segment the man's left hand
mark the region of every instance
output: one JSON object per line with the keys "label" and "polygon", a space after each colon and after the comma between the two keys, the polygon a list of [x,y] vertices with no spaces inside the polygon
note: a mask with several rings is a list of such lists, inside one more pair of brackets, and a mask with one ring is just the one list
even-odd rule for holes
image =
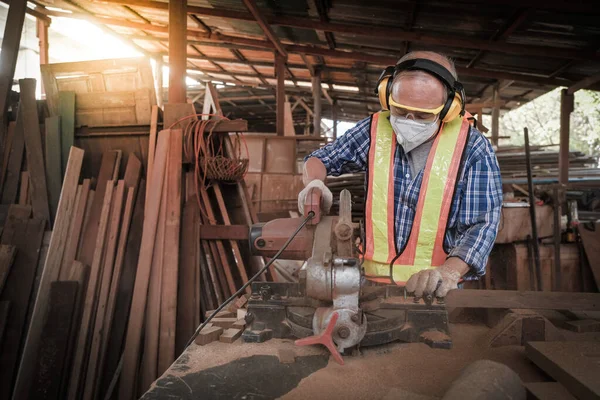
{"label": "man's left hand", "polygon": [[454,258],[449,258],[445,264],[439,267],[420,271],[412,275],[406,283],[406,290],[410,293],[414,293],[415,297],[422,297],[425,295],[434,295],[439,298],[445,297],[450,290],[458,288],[458,283],[460,279],[468,270],[468,265],[461,260]]}

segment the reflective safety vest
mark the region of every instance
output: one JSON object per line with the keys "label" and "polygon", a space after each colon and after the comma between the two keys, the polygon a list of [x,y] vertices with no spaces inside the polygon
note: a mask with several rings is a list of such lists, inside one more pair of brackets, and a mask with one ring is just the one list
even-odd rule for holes
{"label": "reflective safety vest", "polygon": [[448,256],[442,247],[461,162],[462,155],[467,142],[469,127],[468,117],[458,117],[451,121],[443,124],[441,131],[434,140],[426,164],[411,232],[405,247],[397,254],[395,235],[394,210],[394,156],[396,148],[396,138],[389,120],[389,111],[381,111],[372,116],[370,132],[370,147],[368,157],[368,175],[365,216],[365,250],[363,268],[368,279],[380,282],[402,285],[416,272],[442,265]]}

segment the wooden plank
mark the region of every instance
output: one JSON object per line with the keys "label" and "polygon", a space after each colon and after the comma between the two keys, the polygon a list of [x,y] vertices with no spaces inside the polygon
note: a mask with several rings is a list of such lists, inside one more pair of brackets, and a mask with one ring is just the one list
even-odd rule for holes
{"label": "wooden plank", "polygon": [[112,326],[108,340],[108,347],[105,357],[105,364],[102,382],[100,386],[100,398],[104,398],[106,389],[113,377],[121,356],[134,286],[141,242],[144,218],[145,191],[146,183],[142,179],[138,192],[131,224],[127,238],[122,271],[117,289],[116,303],[115,308],[114,315],[112,319]]}
{"label": "wooden plank", "polygon": [[61,398],[65,395],[61,391],[62,375],[66,372],[65,368],[70,329],[72,324],[79,283],[75,281],[58,281],[51,284],[48,302],[48,310],[44,326],[44,332],[38,352],[37,363],[31,386],[30,399],[56,399]]}
{"label": "wooden plank", "polygon": [[120,229],[125,190],[125,184],[123,180],[119,180],[112,196],[113,198],[110,208],[109,224],[104,246],[102,273],[98,292],[97,303],[95,314],[95,322],[91,327],[91,338],[90,349],[88,357],[88,365],[83,394],[83,399],[93,399],[95,391],[99,354],[105,332],[104,327],[104,322],[109,293],[117,247],[117,242]]}
{"label": "wooden plank", "polygon": [[2,160],[0,172],[0,189],[3,187],[7,173],[8,166],[11,150],[12,152],[12,144],[15,128],[16,123],[14,121],[10,121],[7,127],[2,126],[1,130],[6,130],[6,134],[4,138],[2,153]]}
{"label": "wooden plank", "polygon": [[105,247],[107,230],[113,194],[113,181],[109,181],[105,186],[105,190],[97,233],[96,246],[94,250],[93,260],[90,269],[90,276],[86,292],[80,328],[79,330],[68,393],[68,399],[74,399],[79,398],[79,391],[85,377],[85,361],[88,353],[90,329],[93,328],[92,321],[96,304],[98,288],[98,282],[101,276],[102,270],[102,264]]}
{"label": "wooden plank", "polygon": [[230,328],[233,324],[237,322],[237,318],[233,317],[229,318],[214,318],[210,321],[214,326],[218,326],[223,328],[226,329]]}
{"label": "wooden plank", "polygon": [[[217,249],[216,254],[219,258],[222,265],[222,271],[224,272],[227,284],[229,289],[229,293],[235,293],[237,289],[233,278],[231,269],[229,263],[227,259],[226,251],[223,244],[222,240],[215,240],[214,243]],[[216,225],[216,220],[208,194],[204,187],[199,187],[201,199],[204,205],[204,211],[206,214],[208,221],[211,225]],[[206,218],[205,221],[206,224]]]}
{"label": "wooden plank", "polygon": [[21,182],[19,191],[18,204],[21,205],[27,205],[31,203],[31,200],[29,195],[30,191],[29,176],[29,171],[25,171],[21,173]]}
{"label": "wooden plank", "polygon": [[600,332],[600,321],[596,320],[588,319],[583,320],[568,321],[564,324],[564,328],[578,333],[593,332]]}
{"label": "wooden plank", "polygon": [[195,339],[195,343],[202,346],[210,343],[220,339],[219,338],[223,332],[223,328],[215,326],[210,326],[212,327],[207,327],[203,328]]}
{"label": "wooden plank", "polygon": [[532,309],[546,309],[580,311],[596,311],[600,310],[600,294],[594,293],[547,292],[518,291],[500,290],[465,290],[454,290],[449,292],[445,300],[447,307],[480,308]]}
{"label": "wooden plank", "polygon": [[170,133],[170,143],[168,163],[165,181],[167,194],[166,203],[166,213],[163,258],[163,268],[161,298],[159,349],[158,356],[158,377],[175,361],[175,351],[177,304],[179,264],[180,238],[181,210],[182,157],[183,145],[183,132],[179,129],[173,129]]}
{"label": "wooden plank", "polygon": [[78,186],[78,194],[76,195],[75,210],[71,219],[71,223],[69,227],[69,231],[67,235],[67,242],[62,261],[62,268],[65,269],[71,266],[75,258],[77,252],[83,226],[86,208],[91,201],[89,201],[90,187],[91,182],[90,179],[84,179],[83,184]]}
{"label": "wooden plank", "polygon": [[552,377],[567,388],[569,392],[579,399],[600,399],[600,365],[600,342],[528,342],[525,347],[525,351],[530,360]]}
{"label": "wooden plank", "polygon": [[108,350],[108,346],[116,304],[118,291],[121,279],[125,256],[125,252],[129,233],[129,229],[133,215],[134,199],[134,188],[130,187],[127,191],[127,195],[124,209],[122,225],[119,235],[117,250],[112,277],[110,285],[110,290],[106,305],[106,309],[102,326],[102,340],[100,349],[97,369],[98,373],[96,389],[96,396],[98,397],[99,387],[104,369],[105,356]]}
{"label": "wooden plank", "polygon": [[17,193],[23,160],[25,145],[22,117],[21,112],[18,112],[12,140],[12,147],[10,151],[3,188],[1,200],[1,204],[12,204],[16,202]]}
{"label": "wooden plank", "polygon": [[32,210],[32,205],[24,205],[12,204],[9,206],[7,218],[17,220],[26,220],[31,218]]}
{"label": "wooden plank", "polygon": [[228,343],[232,343],[240,337],[244,329],[240,329],[230,328],[225,330],[219,339],[221,342]]}
{"label": "wooden plank", "polygon": [[135,154],[131,153],[128,157],[127,164],[125,171],[123,179],[125,183],[125,187],[126,193],[130,187],[133,189],[133,196],[134,202],[137,195],[137,192],[142,172],[142,163]]}
{"label": "wooden plank", "polygon": [[0,354],[0,398],[7,399],[11,397],[14,378],[17,372],[19,354],[22,348],[26,319],[36,272],[38,259],[46,221],[37,219],[16,222],[12,234],[8,235],[4,231],[2,237],[2,244],[11,244],[17,247],[17,253],[12,268],[0,297],[0,301],[11,301],[11,312],[5,332]]}
{"label": "wooden plank", "polygon": [[[206,264],[206,270],[208,271],[204,271],[203,280],[207,282],[211,282],[213,291],[216,299],[217,303],[220,304],[225,300],[224,288],[220,285],[219,279],[217,275],[215,261],[214,261],[211,249],[207,240],[201,240],[202,252],[205,258]],[[201,263],[201,268],[205,264]],[[214,308],[211,304],[210,308]]]}
{"label": "wooden plank", "polygon": [[[160,194],[161,200],[157,230],[153,252],[150,280],[146,310],[146,317],[143,355],[142,359],[140,388],[143,391],[147,390],[158,375],[158,357],[159,347],[161,299],[163,269],[164,257],[164,242],[166,215],[167,190],[165,190],[168,184],[167,179],[168,167],[166,167],[163,192]],[[170,153],[170,147],[167,152]]]}
{"label": "wooden plank", "polygon": [[77,259],[87,265],[93,265],[94,250],[96,247],[96,239],[98,232],[99,222],[107,183],[114,177],[115,164],[118,157],[118,152],[114,151],[106,151],[102,157],[102,162],[99,173],[95,190],[98,195],[94,198],[89,219],[86,228],[83,232],[82,244]]}
{"label": "wooden plank", "polygon": [[1,244],[0,247],[0,295],[2,294],[4,286],[8,277],[16,255],[16,248],[14,245],[6,244]]}
{"label": "wooden plank", "polygon": [[137,385],[136,379],[144,318],[144,312],[146,305],[153,249],[156,236],[161,196],[164,180],[166,162],[168,150],[168,134],[159,135],[152,175],[153,177],[152,187],[146,202],[143,232],[137,267],[137,271],[130,311],[129,321],[125,341],[123,360],[123,366],[119,382],[119,398],[123,399],[134,398]]}
{"label": "wooden plank", "polygon": [[39,286],[38,292],[24,349],[20,368],[15,386],[15,398],[22,399],[26,398],[29,391],[29,383],[33,372],[32,368],[36,357],[36,352],[43,329],[43,317],[46,311],[46,300],[49,294],[50,283],[58,279],[69,226],[72,217],[79,178],[84,152],[80,149],[72,147],[64,180],[56,218],[47,256]]}
{"label": "wooden plank", "polygon": [[21,39],[27,6],[27,1],[13,2],[8,9],[1,48],[0,69],[0,120],[5,121],[10,98],[14,75],[20,48]]}
{"label": "wooden plank", "polygon": [[195,197],[186,202],[183,210],[181,234],[181,258],[179,276],[177,307],[176,342],[175,350],[177,354],[181,354],[185,348],[187,342],[194,332],[196,327],[196,314],[200,314],[199,293],[197,290],[201,285],[198,276],[200,272],[198,268],[199,262],[199,247],[200,243],[198,233],[200,224],[199,209]]}
{"label": "wooden plank", "polygon": [[532,382],[524,384],[527,391],[527,398],[534,400],[575,400],[576,398],[568,392],[568,390],[561,384],[557,382]]}
{"label": "wooden plank", "polygon": [[1,348],[3,341],[4,331],[5,331],[8,320],[10,309],[10,301],[4,301],[0,302],[0,348]]}
{"label": "wooden plank", "polygon": [[51,215],[53,222],[56,215],[62,182],[61,145],[61,123],[60,116],[46,118],[45,123],[45,158],[46,174],[48,189]]}
{"label": "wooden plank", "polygon": [[[248,281],[248,277],[245,264],[238,243],[234,240],[229,240],[233,252],[234,258],[243,284]],[[223,195],[221,191],[220,185],[217,182],[213,187],[219,208],[223,221],[226,226],[231,225],[231,221],[224,201]],[[246,291],[249,293],[251,292],[250,287],[248,287]]]}
{"label": "wooden plank", "polygon": [[596,222],[594,230],[588,229],[585,224],[579,226],[578,229],[585,252],[589,262],[590,268],[594,277],[597,287],[600,288],[600,266],[597,260],[600,260],[600,224]]}
{"label": "wooden plank", "polygon": [[[152,173],[154,161],[158,131],[158,127],[159,107],[156,105],[152,106],[151,122],[149,136],[148,164],[147,167],[147,181],[152,183]],[[149,191],[151,185],[147,185],[146,190]],[[149,195],[146,193],[146,197]]]}
{"label": "wooden plank", "polygon": [[71,375],[70,375],[77,339],[77,335],[79,331],[81,317],[84,305],[82,299],[84,298],[90,271],[90,268],[78,261],[73,261],[64,279],[59,280],[74,281],[79,283],[75,304],[73,323],[69,332],[69,343],[67,349],[65,369],[62,380],[61,393],[63,393],[63,398],[67,391]]}
{"label": "wooden plank", "polygon": [[58,114],[60,117],[61,148],[62,170],[64,172],[66,168],[67,156],[70,150],[70,147],[74,145],[75,121],[75,92],[71,91],[60,91],[58,94]]}

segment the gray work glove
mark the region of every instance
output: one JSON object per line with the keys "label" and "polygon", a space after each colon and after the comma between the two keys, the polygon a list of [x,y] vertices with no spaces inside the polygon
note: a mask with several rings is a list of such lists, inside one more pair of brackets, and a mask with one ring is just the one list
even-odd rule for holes
{"label": "gray work glove", "polygon": [[318,179],[315,179],[308,183],[304,189],[299,193],[298,200],[298,209],[301,215],[304,215],[304,208],[307,196],[311,190],[315,189],[319,189],[321,193],[321,202],[320,206],[323,214],[328,214],[331,207],[332,206],[333,196],[329,188],[325,186],[324,182]]}
{"label": "gray work glove", "polygon": [[433,295],[440,298],[445,297],[450,290],[458,288],[458,283],[462,275],[452,267],[447,265],[442,265],[442,266],[435,268],[420,271],[412,275],[406,283],[406,291],[410,293],[414,293],[415,297],[422,297],[425,295]]}

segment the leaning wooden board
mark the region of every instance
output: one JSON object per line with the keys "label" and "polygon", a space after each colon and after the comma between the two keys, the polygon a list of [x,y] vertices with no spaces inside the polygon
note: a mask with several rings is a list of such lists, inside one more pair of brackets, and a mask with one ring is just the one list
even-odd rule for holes
{"label": "leaning wooden board", "polygon": [[545,372],[567,388],[571,394],[580,399],[600,399],[600,342],[528,342],[525,347],[526,354],[533,362]]}
{"label": "leaning wooden board", "polygon": [[31,321],[24,348],[20,367],[15,386],[15,399],[26,399],[29,392],[29,387],[35,361],[36,353],[43,330],[43,317],[46,311],[46,300],[49,294],[50,284],[58,279],[68,231],[74,208],[75,199],[84,152],[80,149],[72,147],[64,180],[56,218],[47,256],[39,286]]}
{"label": "leaning wooden board", "polygon": [[51,222],[44,162],[44,158],[37,106],[35,95],[36,82],[35,79],[19,79],[21,94],[21,102],[19,110],[23,117],[23,129],[27,158],[27,166],[29,174],[33,212],[34,217],[46,220],[50,224]]}
{"label": "leaning wooden board", "polygon": [[37,363],[31,386],[30,399],[58,399],[64,397],[64,390],[61,386],[62,382],[62,376],[65,371],[66,357],[70,330],[73,318],[79,283],[75,281],[52,281],[48,303],[48,311],[45,321],[44,332],[38,352]]}
{"label": "leaning wooden board", "polygon": [[123,358],[123,365],[119,382],[119,398],[124,399],[133,398],[135,394],[136,382],[144,319],[144,312],[146,305],[153,249],[155,242],[161,196],[163,188],[165,168],[168,150],[168,134],[159,135],[153,169],[152,177],[153,182],[149,183],[152,187],[146,200],[145,214],[138,266],[125,342]]}
{"label": "leaning wooden board", "polygon": [[10,310],[10,301],[4,301],[0,302],[0,349],[2,345],[4,332],[6,327]]}
{"label": "leaning wooden board", "polygon": [[88,340],[90,329],[93,329],[93,317],[97,298],[98,284],[101,278],[102,264],[105,246],[106,234],[114,189],[112,180],[106,184],[97,232],[96,244],[90,269],[90,275],[85,296],[83,312],[77,341],[77,345],[74,358],[68,394],[68,399],[77,399],[81,384],[85,380],[84,372],[89,346]]}
{"label": "leaning wooden board", "polygon": [[[48,188],[51,214],[54,221],[58,207],[62,182],[62,174],[63,168],[61,162],[61,143],[60,116],[46,118],[45,125],[45,159],[47,183]],[[67,160],[65,158],[65,168]]]}
{"label": "leaning wooden board", "polygon": [[11,301],[11,311],[5,331],[4,338],[0,351],[0,399],[8,399],[11,395],[14,378],[17,372],[19,353],[22,344],[29,304],[38,262],[39,252],[42,242],[46,220],[32,219],[31,220],[19,221],[14,222],[14,228],[10,235],[6,230],[2,235],[2,244],[11,244],[16,246],[17,251],[12,270],[8,277],[5,287],[0,297],[0,301]]}
{"label": "leaning wooden board", "polygon": [[1,295],[15,257],[16,253],[16,247],[13,245],[8,245],[2,244],[0,247],[0,295]]}
{"label": "leaning wooden board", "polygon": [[167,172],[165,180],[167,196],[163,258],[160,322],[158,365],[158,376],[162,375],[175,360],[175,340],[177,305],[179,262],[180,240],[181,208],[182,159],[183,143],[183,135],[181,129],[172,129],[170,133],[170,145]]}

